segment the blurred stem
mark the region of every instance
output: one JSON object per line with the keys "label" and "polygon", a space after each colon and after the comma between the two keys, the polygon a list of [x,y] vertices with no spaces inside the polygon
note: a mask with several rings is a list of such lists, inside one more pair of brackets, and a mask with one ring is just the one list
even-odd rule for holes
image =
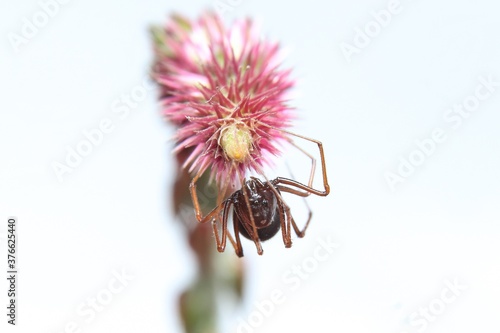
{"label": "blurred stem", "polygon": [[[230,253],[221,254],[216,251],[214,238],[212,234],[212,227],[210,223],[201,224],[196,221],[188,188],[192,177],[181,167],[185,158],[191,152],[187,150],[177,155],[178,169],[177,178],[173,188],[173,204],[176,215],[184,218],[183,222],[186,227],[188,242],[195,255],[198,269],[196,279],[180,296],[178,304],[182,321],[186,333],[218,333],[217,312],[218,299],[231,299],[241,303],[243,283],[243,262],[232,251],[232,247],[228,246],[226,251]],[[198,190],[202,193],[217,193],[215,185],[208,183],[209,170],[197,183]],[[206,195],[207,201],[203,210],[208,211],[216,205],[216,198]],[[187,217],[181,215],[182,207],[191,207],[192,213]],[[237,297],[226,297],[230,294]],[[238,304],[234,304],[233,309]]]}

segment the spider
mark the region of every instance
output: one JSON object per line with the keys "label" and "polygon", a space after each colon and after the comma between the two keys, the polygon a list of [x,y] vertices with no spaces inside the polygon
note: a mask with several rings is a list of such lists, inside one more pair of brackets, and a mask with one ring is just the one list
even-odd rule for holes
{"label": "spider", "polygon": [[[284,192],[294,194],[301,197],[306,197],[312,194],[320,196],[327,196],[330,190],[327,179],[325,159],[322,142],[289,132],[288,133],[317,144],[320,152],[324,191],[312,188],[316,162],[315,158],[297,146],[290,139],[290,143],[311,158],[312,164],[308,185],[299,182],[288,178],[278,177],[276,179],[263,181],[251,176],[249,180],[243,179],[241,189],[236,191],[223,201],[219,197],[217,206],[204,217],[199,204],[195,185],[200,175],[195,176],[189,185],[197,219],[201,224],[211,221],[218,251],[224,253],[226,245],[227,237],[232,244],[238,257],[243,257],[243,250],[239,234],[254,242],[259,255],[263,254],[261,242],[271,239],[281,228],[283,241],[286,248],[292,247],[291,232],[292,227],[299,238],[303,237],[312,217],[312,213],[309,209],[309,215],[303,230],[299,229],[292,215],[289,207],[283,199],[281,193]],[[233,217],[234,239],[228,230],[228,222],[232,208]],[[218,222],[222,225],[221,233],[217,226]]]}

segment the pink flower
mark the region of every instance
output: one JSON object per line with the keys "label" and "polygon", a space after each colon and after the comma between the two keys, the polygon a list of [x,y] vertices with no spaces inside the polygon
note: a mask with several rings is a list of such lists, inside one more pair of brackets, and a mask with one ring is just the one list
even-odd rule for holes
{"label": "pink flower", "polygon": [[200,174],[211,169],[211,179],[215,179],[221,188],[229,184],[238,185],[249,170],[261,172],[263,164],[270,164],[270,156],[279,154],[280,141],[286,140],[286,133],[279,130],[288,128],[293,115],[286,101],[286,94],[295,82],[289,78],[290,70],[280,69],[278,44],[261,40],[250,19],[235,22],[231,27],[226,28],[219,17],[209,12],[194,22],[174,14],[163,28],[154,28],[156,58],[152,75],[161,87],[161,102],[165,118],[177,127],[175,153],[189,148],[191,152],[184,165],[191,173]]}

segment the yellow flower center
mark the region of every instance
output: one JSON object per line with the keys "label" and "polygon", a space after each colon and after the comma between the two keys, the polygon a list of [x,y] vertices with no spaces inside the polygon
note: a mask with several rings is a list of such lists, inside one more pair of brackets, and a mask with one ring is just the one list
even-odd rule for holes
{"label": "yellow flower center", "polygon": [[223,149],[227,157],[232,160],[239,162],[245,161],[250,154],[252,149],[253,138],[247,126],[243,124],[239,123],[234,123],[223,128],[221,132],[220,142],[219,143]]}

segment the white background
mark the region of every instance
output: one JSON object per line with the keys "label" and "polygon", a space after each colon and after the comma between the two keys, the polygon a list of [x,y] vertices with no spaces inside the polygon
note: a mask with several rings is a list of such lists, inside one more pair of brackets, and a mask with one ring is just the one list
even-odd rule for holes
{"label": "white background", "polygon": [[[456,129],[443,118],[448,109],[474,95],[481,76],[500,80],[500,7],[493,1],[401,0],[397,15],[348,61],[341,50],[342,43],[354,44],[357,30],[375,22],[371,13],[389,8],[387,1],[281,2],[242,0],[223,18],[228,22],[246,15],[258,19],[264,36],[279,41],[287,51],[286,66],[293,66],[298,83],[293,102],[299,116],[295,131],[324,141],[332,193],[326,198],[309,198],[315,216],[305,238],[295,241],[292,249],[285,249],[279,237],[265,244],[265,256],[258,257],[250,243],[244,243],[249,275],[246,303],[225,322],[226,332],[233,332],[250,315],[259,318],[254,302],[266,302],[275,289],[282,291],[286,300],[272,309],[271,314],[253,328],[253,332],[302,331],[355,332],[418,332],[423,326],[410,323],[412,314],[433,304],[441,311],[421,332],[500,332],[500,176],[500,86]],[[170,152],[172,129],[161,121],[154,89],[144,99],[123,118],[111,112],[112,104],[144,81],[153,57],[147,27],[163,22],[172,10],[195,18],[204,8],[214,8],[216,1],[69,1],[16,52],[9,41],[9,33],[20,34],[24,18],[31,20],[41,8],[37,1],[0,1],[0,186],[1,252],[5,253],[6,218],[13,215],[19,218],[19,332],[64,332],[66,325],[74,320],[84,332],[181,332],[175,306],[176,296],[193,275],[192,261],[178,225],[170,218],[170,190],[174,169]],[[60,183],[51,166],[54,161],[64,162],[68,147],[74,147],[85,138],[81,131],[96,128],[105,117],[113,121],[113,131]],[[383,175],[397,171],[401,158],[407,159],[418,148],[415,141],[428,139],[435,128],[443,129],[447,137],[393,192]],[[75,311],[89,297],[96,297],[122,269],[135,277],[88,323]],[[311,264],[318,241],[330,238],[341,245],[304,279],[296,290],[283,277],[294,265]],[[441,310],[440,299],[448,280],[468,287]],[[1,278],[1,328],[6,327],[6,279]],[[298,206],[293,210],[300,216],[305,208]]]}

